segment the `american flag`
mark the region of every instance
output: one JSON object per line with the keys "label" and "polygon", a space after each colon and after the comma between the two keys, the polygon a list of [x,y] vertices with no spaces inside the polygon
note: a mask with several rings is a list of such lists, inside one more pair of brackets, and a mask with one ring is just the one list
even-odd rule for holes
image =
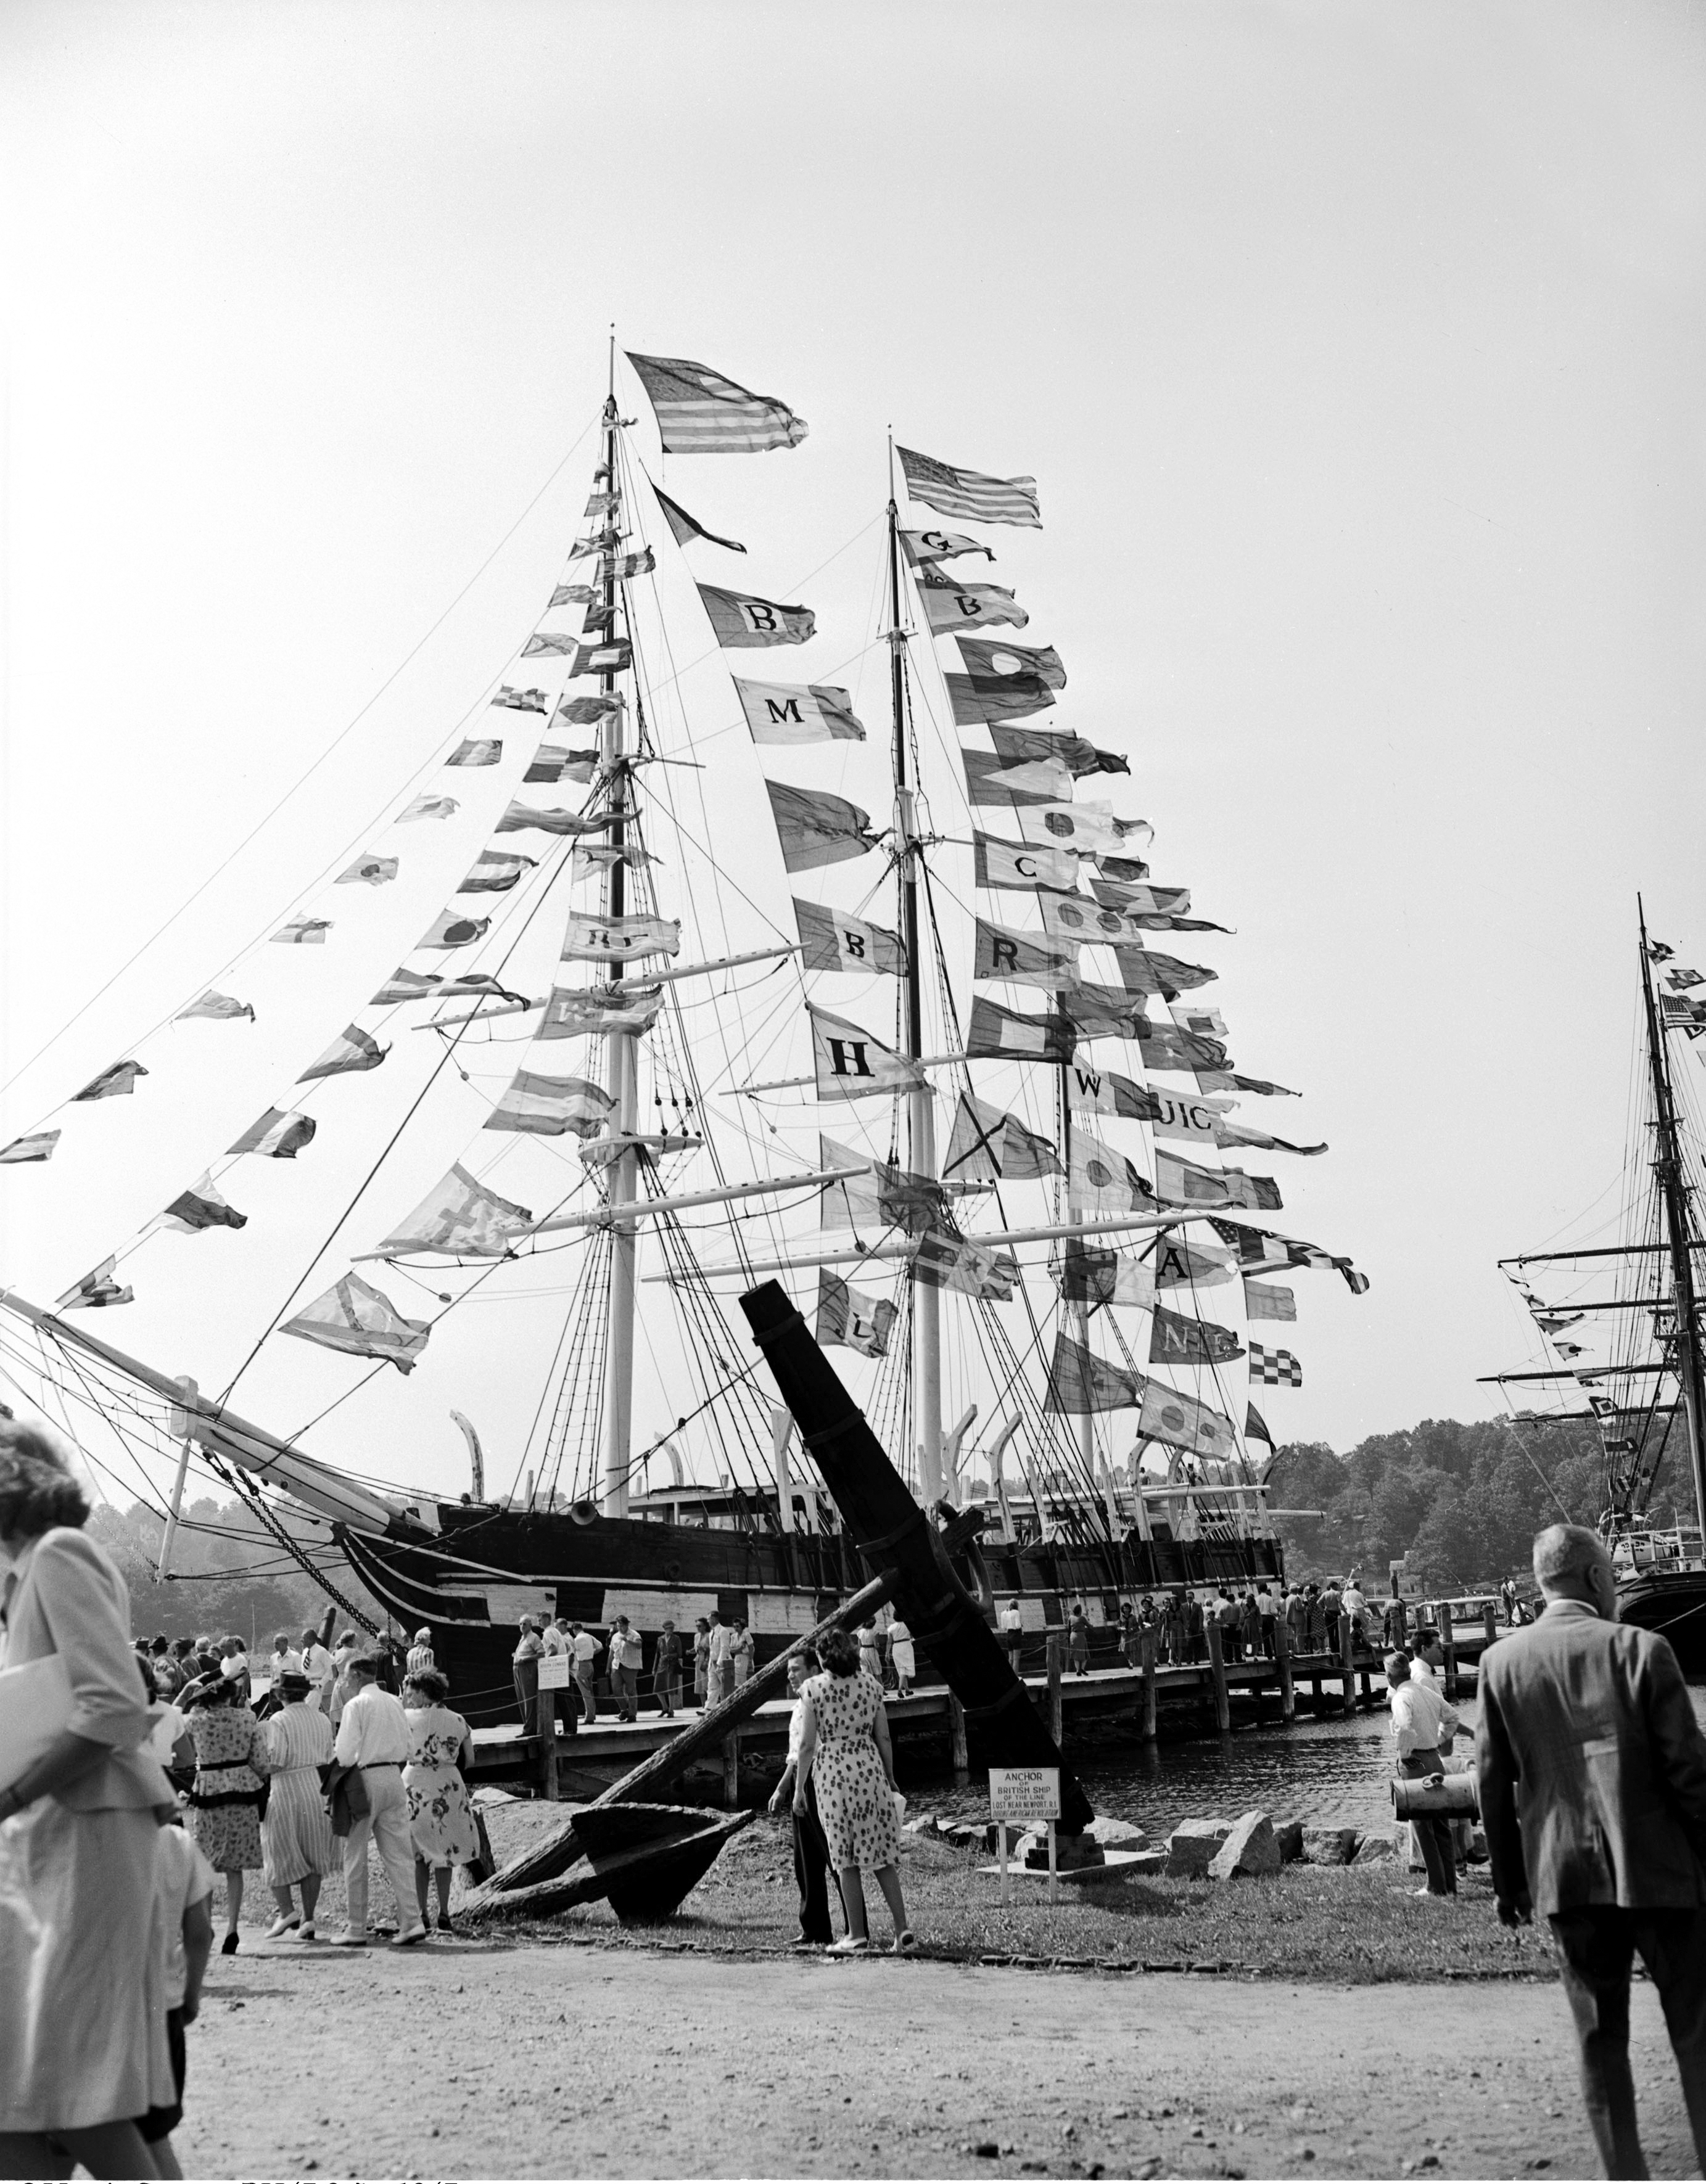
{"label": "american flag", "polygon": [[956,467],[912,450],[897,447],[909,497],[946,515],[968,520],[1041,527],[1036,481],[1029,476],[1005,479]]}
{"label": "american flag", "polygon": [[1252,1340],[1249,1346],[1249,1376],[1251,1382],[1272,1385],[1286,1384],[1299,1388],[1303,1384],[1301,1362],[1291,1353],[1284,1350],[1268,1350]]}
{"label": "american flag", "polygon": [[706,366],[691,360],[647,356],[628,351],[627,355],[653,405],[665,453],[757,452],[797,446],[808,434],[806,422],[778,399],[754,393]]}

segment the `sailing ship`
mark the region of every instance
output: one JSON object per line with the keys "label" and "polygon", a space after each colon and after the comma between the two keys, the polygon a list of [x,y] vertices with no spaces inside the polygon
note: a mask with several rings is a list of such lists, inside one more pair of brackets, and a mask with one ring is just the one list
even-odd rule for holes
{"label": "sailing ship", "polygon": [[[1638,904],[1642,1100],[1631,1130],[1630,1173],[1642,1179],[1623,1209],[1621,1242],[1527,1254],[1502,1262],[1557,1364],[1488,1376],[1497,1384],[1558,1384],[1586,1407],[1518,1412],[1523,1422],[1545,1425],[1566,1418],[1592,1419],[1603,1449],[1603,1507],[1598,1524],[1611,1555],[1622,1619],[1664,1634],[1688,1669],[1706,1669],[1706,1559],[1701,1524],[1706,1507],[1706,1405],[1698,1300],[1703,1249],[1698,1202],[1702,1137],[1688,1081],[1673,1067],[1673,1040],[1692,1041],[1706,1034],[1706,978],[1675,961],[1673,948],[1648,936],[1643,905]],[[1575,1291],[1547,1302],[1528,1284],[1527,1269],[1542,1265],[1576,1269]]]}
{"label": "sailing ship", "polygon": [[[1068,680],[1056,649],[988,635],[1029,621],[1012,589],[963,573],[993,555],[990,532],[1041,528],[1035,482],[979,473],[889,443],[878,624],[836,651],[883,666],[857,687],[733,672],[816,636],[813,610],[732,588],[724,573],[747,548],[689,514],[664,459],[792,449],[807,430],[793,410],[694,361],[630,354],[635,417],[613,344],[585,521],[548,603],[466,718],[361,833],[353,861],[110,1067],[0,1150],[25,1189],[85,1131],[147,1110],[192,1042],[195,1069],[216,1072],[263,967],[323,978],[338,1022],[337,927],[376,921],[421,848],[461,880],[421,939],[261,1117],[49,1308],[0,1290],[0,1364],[48,1410],[171,1468],[164,1568],[191,1467],[241,1496],[353,1620],[373,1624],[339,1563],[405,1630],[425,1625],[471,1719],[505,1715],[518,1620],[528,1613],[686,1631],[714,1608],[772,1655],[870,1576],[733,1310],[758,1277],[782,1273],[822,1343],[845,1350],[873,1426],[928,1512],[983,1512],[954,1560],[989,1613],[1015,1598],[1029,1630],[1059,1626],[1074,1600],[1104,1628],[1143,1592],[1276,1580],[1284,1571],[1264,1484],[1274,1442],[1246,1389],[1301,1385],[1296,1354],[1248,1335],[1296,1318],[1295,1272],[1335,1269],[1355,1295],[1368,1286],[1349,1260],[1257,1223],[1283,1205],[1278,1182],[1235,1164],[1248,1150],[1320,1154],[1235,1116],[1241,1099],[1296,1096],[1235,1067],[1206,967],[1162,950],[1226,932],[1150,872],[1151,824],[1112,806],[1129,757],[1047,722]],[[86,1315],[144,1297],[185,1232],[225,1298],[252,1296],[254,1334],[206,1389],[90,1332]],[[284,1196],[343,1133],[351,1150],[330,1230],[287,1219]],[[466,1439],[469,1488],[422,1487],[418,1449],[443,1441],[447,1414]],[[248,1421],[252,1388],[313,1417],[284,1432]],[[488,1414],[506,1403],[499,1479]],[[307,1446],[342,1433],[343,1461]]]}

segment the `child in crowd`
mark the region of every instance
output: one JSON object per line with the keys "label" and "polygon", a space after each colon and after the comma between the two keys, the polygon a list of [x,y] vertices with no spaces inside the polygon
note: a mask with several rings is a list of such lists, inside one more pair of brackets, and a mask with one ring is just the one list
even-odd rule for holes
{"label": "child in crowd", "polygon": [[171,2107],[151,2109],[137,2126],[154,2158],[157,2173],[163,2177],[183,2177],[169,2136],[181,2122],[186,2070],[185,2029],[198,2014],[200,1992],[213,1942],[212,1898],[215,1869],[178,1823],[160,1828],[156,1847],[154,1942],[176,2097]]}

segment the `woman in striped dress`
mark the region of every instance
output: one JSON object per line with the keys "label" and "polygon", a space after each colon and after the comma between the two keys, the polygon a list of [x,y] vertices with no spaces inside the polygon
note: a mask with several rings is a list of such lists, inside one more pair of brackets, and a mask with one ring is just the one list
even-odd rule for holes
{"label": "woman in striped dress", "polygon": [[[279,1913],[265,1937],[272,1941],[293,1931],[304,1941],[316,1939],[315,1913],[323,1875],[335,1869],[337,1860],[319,1770],[332,1760],[333,1731],[327,1718],[309,1703],[310,1683],[304,1674],[287,1673],[280,1677],[279,1691],[283,1704],[266,1724],[267,1746],[273,1769],[267,1810],[261,1825],[265,1874]],[[295,1914],[292,1888],[300,1888],[301,1915]]]}

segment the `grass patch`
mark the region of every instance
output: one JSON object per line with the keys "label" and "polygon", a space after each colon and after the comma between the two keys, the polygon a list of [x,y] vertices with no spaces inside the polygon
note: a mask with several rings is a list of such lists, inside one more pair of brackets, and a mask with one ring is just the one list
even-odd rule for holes
{"label": "grass patch", "polygon": [[[1158,1879],[1062,1885],[1059,1904],[1050,1907],[1044,1886],[1015,1881],[1016,1902],[1003,1908],[996,1875],[977,1870],[984,1858],[925,1836],[903,1836],[901,1875],[910,1916],[926,1956],[971,1964],[992,1957],[1126,1970],[1147,1966],[1363,1984],[1556,1976],[1544,1930],[1508,1931],[1497,1924],[1486,1869],[1473,1869],[1456,1903],[1419,1900],[1409,1892],[1420,1880],[1397,1864],[1352,1869],[1292,1865],[1270,1879],[1221,1882]],[[731,1843],[674,1919],[657,1930],[622,1930],[606,1904],[590,1905],[539,1923],[492,1925],[488,1935],[744,1956],[785,1954],[798,1926],[789,1830],[761,1816]],[[518,1804],[488,1816],[499,1859],[520,1850],[562,1817],[543,1806]],[[887,1914],[873,1883],[867,1881],[873,1937],[880,1947],[889,1939]]]}

